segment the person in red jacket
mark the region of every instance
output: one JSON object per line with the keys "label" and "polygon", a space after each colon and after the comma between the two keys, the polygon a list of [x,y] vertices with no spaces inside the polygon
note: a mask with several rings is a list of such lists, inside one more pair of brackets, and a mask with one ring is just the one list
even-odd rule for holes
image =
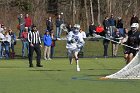
{"label": "person in red jacket", "polygon": [[104,29],[101,25],[100,23],[96,28],[96,34],[101,35],[103,34],[104,30]]}
{"label": "person in red jacket", "polygon": [[25,19],[25,27],[28,27],[28,32],[31,31],[32,20],[31,19],[29,16],[29,14],[26,14]]}

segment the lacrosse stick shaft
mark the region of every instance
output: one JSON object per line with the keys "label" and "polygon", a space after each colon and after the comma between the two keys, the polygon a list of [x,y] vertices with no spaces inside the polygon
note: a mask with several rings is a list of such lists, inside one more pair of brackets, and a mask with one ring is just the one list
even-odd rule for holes
{"label": "lacrosse stick shaft", "polygon": [[[103,39],[106,39],[115,43],[120,44],[120,42],[115,41],[109,38],[107,38],[103,36],[98,36],[97,38],[100,38],[100,39],[103,38]],[[132,49],[137,50],[136,48],[133,47],[125,44],[121,44],[122,45],[124,46]],[[96,38],[96,37],[91,37],[89,39],[91,39],[91,38]],[[87,39],[88,39],[88,38]]]}

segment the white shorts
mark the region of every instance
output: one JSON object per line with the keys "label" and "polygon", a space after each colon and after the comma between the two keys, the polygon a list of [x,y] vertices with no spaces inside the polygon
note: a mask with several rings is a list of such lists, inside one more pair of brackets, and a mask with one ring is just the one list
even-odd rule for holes
{"label": "white shorts", "polygon": [[72,56],[75,52],[79,52],[81,50],[79,49],[68,49],[68,56]]}

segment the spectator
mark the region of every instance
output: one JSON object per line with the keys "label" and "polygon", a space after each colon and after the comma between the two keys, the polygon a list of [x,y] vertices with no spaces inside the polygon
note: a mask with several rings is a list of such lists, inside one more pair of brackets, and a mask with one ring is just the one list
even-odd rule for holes
{"label": "spectator", "polygon": [[106,59],[108,56],[108,46],[110,42],[111,41],[107,39],[111,39],[110,38],[111,35],[109,30],[108,29],[105,33],[105,37],[103,41],[104,51],[104,55],[103,55]]}
{"label": "spectator", "polygon": [[109,25],[109,30],[111,34],[111,37],[113,35],[114,31],[114,30],[116,27],[116,21],[112,13],[110,19],[109,17],[109,21],[110,27]]}
{"label": "spectator", "polygon": [[4,34],[6,31],[6,26],[5,28],[4,24],[1,24],[0,32]]}
{"label": "spectator", "polygon": [[9,34],[11,37],[11,48],[12,52],[10,52],[10,57],[13,58],[15,57],[15,52],[14,47],[16,44],[16,34],[11,30],[13,29],[9,29]]}
{"label": "spectator", "polygon": [[129,32],[127,28],[124,28],[124,33],[123,38],[121,42],[122,43],[126,43],[126,42],[128,38],[128,32]]}
{"label": "spectator", "polygon": [[119,30],[122,35],[124,35],[124,30],[123,25],[123,21],[121,17],[118,17],[117,24],[117,26],[116,26]]}
{"label": "spectator", "polygon": [[103,21],[103,24],[105,32],[107,32],[109,29],[110,24],[109,23],[108,17],[107,15]]}
{"label": "spectator", "polygon": [[4,38],[5,38],[2,32],[0,32],[0,60],[2,57],[2,43]]}
{"label": "spectator", "polygon": [[56,40],[58,40],[54,37],[54,33],[52,32],[51,31],[51,36],[52,40],[51,49],[50,57],[52,60],[54,53],[54,49]]}
{"label": "spectator", "polygon": [[[43,38],[44,44],[44,59],[47,60],[51,60],[50,56],[50,52],[52,41],[52,37],[51,39],[50,33],[47,29],[46,31]],[[46,56],[46,54],[47,54],[47,55]],[[47,57],[47,58],[46,59],[46,57]]]}
{"label": "spectator", "polygon": [[33,24],[32,29],[28,34],[29,49],[29,57],[28,55],[29,59],[29,67],[33,67],[33,66],[32,60],[33,56],[34,49],[37,55],[37,61],[36,59],[37,63],[36,66],[39,67],[43,67],[43,65],[41,65],[41,59],[40,61],[41,57],[41,51],[40,47],[42,47],[41,43],[41,39],[40,34],[35,25],[34,26]]}
{"label": "spectator", "polygon": [[101,35],[105,34],[104,33],[104,29],[101,25],[100,23],[96,28],[96,34]]}
{"label": "spectator", "polygon": [[92,21],[89,27],[89,35],[92,36],[96,33],[96,27]]}
{"label": "spectator", "polygon": [[80,32],[83,39],[86,39],[86,34],[81,28],[80,31],[78,32]]}
{"label": "spectator", "polygon": [[67,28],[68,30],[67,34],[71,31],[72,31],[73,28],[71,24],[68,24]]}
{"label": "spectator", "polygon": [[31,19],[29,16],[29,14],[26,14],[25,17],[25,27],[28,27],[28,32],[31,31],[32,20]]}
{"label": "spectator", "polygon": [[4,29],[4,25],[2,24],[0,24],[0,34]]}
{"label": "spectator", "polygon": [[21,35],[24,30],[25,26],[25,21],[23,17],[23,14],[20,14],[19,18],[18,16],[19,28],[20,32],[19,33],[19,37],[17,38],[21,38]]}
{"label": "spectator", "polygon": [[[6,31],[4,37],[3,48],[5,48],[5,55],[6,59],[9,59],[9,49],[11,41],[11,36],[10,36],[8,31]],[[3,49],[2,48],[2,50],[3,50]]]}
{"label": "spectator", "polygon": [[[83,39],[84,41],[86,38],[86,34],[81,28],[79,31],[81,35],[81,36]],[[83,55],[83,50],[84,44],[83,47],[82,45],[78,54],[79,58],[80,56],[83,57],[84,53]]]}
{"label": "spectator", "polygon": [[51,17],[49,17],[46,21],[47,30],[51,33],[51,32],[53,29],[53,22]]}
{"label": "spectator", "polygon": [[[122,36],[120,32],[119,33],[119,29],[116,28],[114,33],[113,34],[113,40],[116,42],[112,42],[113,46],[113,56],[116,57],[117,55],[117,54],[119,43],[122,38]],[[118,43],[117,44],[117,42],[118,42]]]}
{"label": "spectator", "polygon": [[61,15],[58,15],[58,18],[56,20],[56,38],[60,39],[61,34],[62,32],[60,28],[61,24],[65,23],[64,22],[64,21],[61,17]]}
{"label": "spectator", "polygon": [[[124,28],[124,35],[122,41],[121,39],[121,44],[126,44],[128,39],[128,29],[126,28]],[[125,46],[123,46],[124,50],[124,53],[127,47]],[[124,55],[127,56],[127,54]]]}
{"label": "spectator", "polygon": [[139,23],[139,20],[137,16],[135,15],[137,14],[133,14],[133,16],[131,18],[130,22],[130,26],[134,23]]}
{"label": "spectator", "polygon": [[28,35],[28,27],[25,27],[25,29],[21,36],[22,44],[22,58],[26,58],[25,57],[26,50],[24,49],[27,49],[27,56],[29,53],[29,48]]}

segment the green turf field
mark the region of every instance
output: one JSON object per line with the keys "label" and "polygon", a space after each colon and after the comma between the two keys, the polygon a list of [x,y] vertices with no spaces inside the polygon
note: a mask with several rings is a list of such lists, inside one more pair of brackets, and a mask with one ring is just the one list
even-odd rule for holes
{"label": "green turf field", "polygon": [[[125,64],[123,58],[106,58],[108,59],[102,58],[91,58],[89,59],[85,58],[81,58],[80,61],[80,65],[81,71],[76,73],[75,64],[69,65],[68,59],[64,58],[65,59],[58,59],[54,59],[51,61],[45,62],[47,61],[42,60],[42,64],[45,66],[42,68],[36,68],[38,67],[30,68],[28,66],[28,60],[21,59],[9,60],[0,60],[0,93],[140,93],[140,80],[99,80],[99,78],[106,75],[111,74],[117,71],[122,68]],[[34,64],[35,66],[35,62],[34,60]]]}

